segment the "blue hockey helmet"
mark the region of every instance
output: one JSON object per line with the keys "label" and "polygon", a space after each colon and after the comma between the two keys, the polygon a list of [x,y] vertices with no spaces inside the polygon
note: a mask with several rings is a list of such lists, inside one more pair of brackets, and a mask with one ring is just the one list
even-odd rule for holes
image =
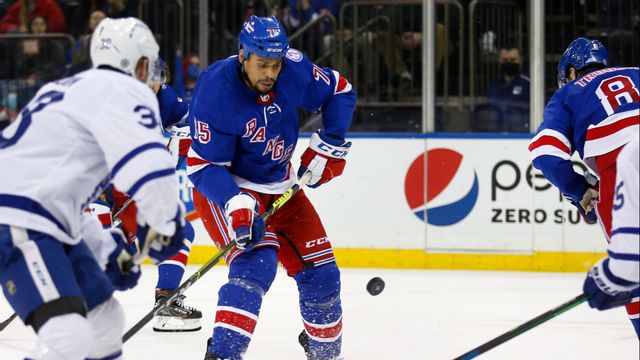
{"label": "blue hockey helmet", "polygon": [[609,63],[607,50],[599,41],[581,37],[574,40],[568,47],[563,54],[558,64],[558,86],[562,88],[567,82],[568,69],[570,65],[577,71],[579,71],[588,65],[593,64],[600,64],[606,67]]}
{"label": "blue hockey helmet", "polygon": [[252,53],[262,57],[269,58],[283,58],[286,54],[289,48],[289,41],[284,28],[276,18],[275,16],[267,17],[258,17],[253,15],[244,23],[238,37],[238,50],[242,49],[246,60]]}

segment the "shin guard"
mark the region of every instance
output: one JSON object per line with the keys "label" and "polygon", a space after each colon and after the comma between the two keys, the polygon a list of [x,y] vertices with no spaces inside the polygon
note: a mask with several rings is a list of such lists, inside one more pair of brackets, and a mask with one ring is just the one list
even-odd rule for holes
{"label": "shin guard", "polygon": [[187,220],[183,229],[185,237],[182,247],[176,255],[168,259],[163,261],[158,264],[158,279],[156,289],[173,290],[179,286],[187,264],[190,251],[195,235],[192,225]]}
{"label": "shin guard", "polygon": [[300,295],[300,309],[306,334],[308,335],[308,347],[313,359],[330,359],[337,358],[341,351],[342,325],[342,311],[340,297],[340,274],[335,262],[318,267],[302,271],[295,275]]}
{"label": "shin guard", "polygon": [[267,247],[255,249],[250,252],[244,253],[235,259],[230,266],[229,282],[221,287],[219,294],[218,304],[211,343],[207,350],[225,359],[239,360],[247,349],[257,322],[262,302],[262,298],[269,289],[276,273],[277,267],[277,256],[274,248]]}

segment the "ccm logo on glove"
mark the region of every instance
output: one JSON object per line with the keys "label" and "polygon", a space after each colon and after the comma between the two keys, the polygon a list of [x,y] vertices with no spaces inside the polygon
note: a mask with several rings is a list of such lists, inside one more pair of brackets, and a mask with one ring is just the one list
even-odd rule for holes
{"label": "ccm logo on glove", "polygon": [[306,183],[308,187],[315,188],[342,174],[346,163],[344,159],[348,153],[351,143],[344,140],[345,139],[335,137],[319,131],[313,134],[310,140],[309,146],[305,151],[301,157],[301,164],[297,175],[299,179],[307,172],[311,172],[311,176]]}

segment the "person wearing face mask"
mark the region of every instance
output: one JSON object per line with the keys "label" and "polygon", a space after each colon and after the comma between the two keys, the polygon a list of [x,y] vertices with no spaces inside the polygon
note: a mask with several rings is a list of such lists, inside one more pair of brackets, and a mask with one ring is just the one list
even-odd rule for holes
{"label": "person wearing face mask", "polygon": [[527,75],[523,73],[522,68],[523,59],[520,50],[514,46],[507,45],[501,48],[499,54],[499,76],[488,88],[486,94],[487,104],[495,109],[501,118],[501,123],[504,131],[528,132],[528,128],[530,81]]}

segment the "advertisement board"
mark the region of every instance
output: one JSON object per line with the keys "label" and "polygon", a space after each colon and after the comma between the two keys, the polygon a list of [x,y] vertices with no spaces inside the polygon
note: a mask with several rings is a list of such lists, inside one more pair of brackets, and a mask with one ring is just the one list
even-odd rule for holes
{"label": "advertisement board", "polygon": [[[529,136],[421,135],[388,135],[384,136],[354,135],[344,175],[325,185],[305,190],[321,217],[338,257],[342,254],[345,264],[357,266],[414,267],[446,267],[464,258],[455,268],[473,267],[474,260],[487,265],[497,258],[503,264],[522,261],[539,270],[580,269],[604,254],[606,242],[599,226],[586,224],[577,211],[531,164],[527,148]],[[210,246],[211,242],[199,221],[195,219],[196,245]],[[293,158],[297,160],[306,147],[309,139],[301,138]],[[541,266],[540,255],[550,256],[548,262],[565,261],[561,264]],[[577,160],[574,168],[581,173],[587,168]],[[185,186],[182,193],[189,209],[189,191]],[[504,264],[503,268],[522,268]],[[568,260],[578,265],[567,265]]]}

